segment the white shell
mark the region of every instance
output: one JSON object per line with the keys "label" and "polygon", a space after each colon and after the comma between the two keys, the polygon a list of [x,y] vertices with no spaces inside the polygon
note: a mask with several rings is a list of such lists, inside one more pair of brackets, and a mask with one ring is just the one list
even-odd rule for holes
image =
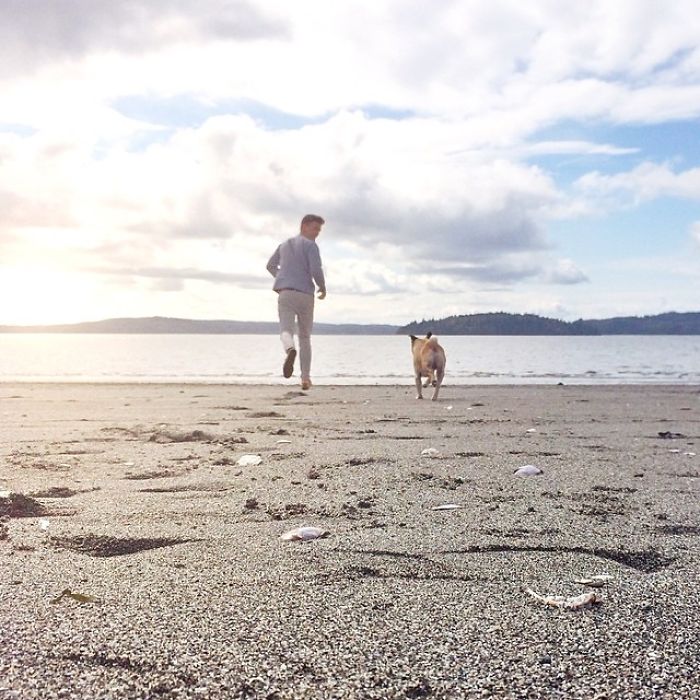
{"label": "white shell", "polygon": [[589,578],[585,578],[575,579],[574,582],[575,583],[595,588],[600,588],[605,585],[605,581],[597,577],[593,577]]}
{"label": "white shell", "polygon": [[432,507],[432,511],[446,511],[458,509],[462,507],[461,505],[452,503],[444,504]]}
{"label": "white shell", "polygon": [[524,465],[514,471],[514,475],[521,476],[535,476],[543,474],[543,471],[535,465]]}
{"label": "white shell", "polygon": [[525,588],[524,591],[538,601],[550,606],[568,610],[574,610],[593,605],[602,602],[598,594],[594,592],[590,592],[574,597],[566,598],[562,596],[542,596],[530,588]]}
{"label": "white shell", "polygon": [[241,467],[254,466],[259,465],[262,461],[262,457],[259,455],[251,454],[247,454],[242,456],[237,460],[236,465]]}
{"label": "white shell", "polygon": [[286,532],[281,535],[280,539],[287,541],[308,541],[324,537],[328,535],[328,531],[312,526],[303,526]]}
{"label": "white shell", "polygon": [[432,458],[439,457],[441,453],[440,452],[440,451],[435,448],[426,448],[421,451],[421,456],[423,456]]}

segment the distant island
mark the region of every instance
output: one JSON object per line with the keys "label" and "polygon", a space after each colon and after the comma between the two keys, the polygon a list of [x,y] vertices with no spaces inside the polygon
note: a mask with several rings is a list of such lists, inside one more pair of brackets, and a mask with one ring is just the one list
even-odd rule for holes
{"label": "distant island", "polygon": [[569,322],[528,314],[515,314],[501,312],[453,316],[442,319],[413,322],[399,328],[396,333],[421,335],[430,331],[436,335],[700,335],[700,312],[688,312],[684,313],[670,312],[656,315],[637,317],[619,317],[591,320],[580,320]]}
{"label": "distant island", "polygon": [[[517,314],[498,312],[452,316],[446,318],[416,321],[403,326],[384,324],[337,324],[315,323],[313,333],[321,335],[422,335],[430,331],[436,335],[689,335],[700,335],[700,312],[672,312],[649,316],[620,317],[592,320],[563,321],[531,314]],[[72,324],[35,326],[0,326],[0,333],[82,333],[105,334],[279,334],[278,322],[258,322],[219,320],[201,320],[161,317],[141,318],[120,318]]]}

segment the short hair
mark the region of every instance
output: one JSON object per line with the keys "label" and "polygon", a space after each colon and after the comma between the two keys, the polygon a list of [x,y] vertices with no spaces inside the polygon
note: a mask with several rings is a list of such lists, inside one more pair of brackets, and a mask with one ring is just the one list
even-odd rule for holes
{"label": "short hair", "polygon": [[325,224],[325,220],[321,216],[313,214],[307,214],[302,218],[301,222],[301,226],[310,223],[317,223],[322,225]]}

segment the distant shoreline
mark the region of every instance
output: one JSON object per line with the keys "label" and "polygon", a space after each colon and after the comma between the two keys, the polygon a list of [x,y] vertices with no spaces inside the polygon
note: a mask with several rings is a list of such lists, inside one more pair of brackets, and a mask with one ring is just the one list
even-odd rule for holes
{"label": "distant shoreline", "polygon": [[[417,321],[401,326],[386,324],[365,324],[351,323],[343,324],[315,323],[314,333],[318,335],[423,335],[430,331],[435,335],[496,336],[588,336],[611,335],[700,335],[700,312],[671,312],[650,316],[564,321],[531,314],[496,313],[453,316],[447,318]],[[278,322],[261,322],[222,320],[207,320],[161,317],[118,318],[71,324],[26,326],[0,325],[0,334],[52,334],[56,333],[99,334],[199,334],[222,335],[277,335],[279,331]]]}

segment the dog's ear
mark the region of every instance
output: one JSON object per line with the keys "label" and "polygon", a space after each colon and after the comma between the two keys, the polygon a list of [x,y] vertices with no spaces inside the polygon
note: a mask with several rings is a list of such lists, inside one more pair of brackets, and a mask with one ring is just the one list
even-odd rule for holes
{"label": "dog's ear", "polygon": [[410,335],[411,342],[412,346],[413,344],[418,338],[416,336],[412,335]]}
{"label": "dog's ear", "polygon": [[426,335],[426,339],[428,339],[432,336],[432,332],[430,330]]}

